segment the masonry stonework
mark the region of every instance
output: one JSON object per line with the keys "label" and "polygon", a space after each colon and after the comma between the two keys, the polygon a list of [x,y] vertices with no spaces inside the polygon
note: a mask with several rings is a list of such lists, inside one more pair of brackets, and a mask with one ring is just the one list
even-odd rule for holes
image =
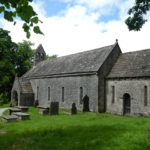
{"label": "masonry stonework", "polygon": [[[143,113],[143,116],[147,114],[145,113],[149,113],[150,115],[150,79],[121,79],[119,80],[115,79],[113,80],[107,80],[106,85],[106,101],[107,105],[106,112],[109,113],[121,115],[123,115],[123,96],[126,92],[127,93],[130,95],[131,99],[131,110],[130,115],[135,116],[141,116]],[[148,103],[146,107],[144,104],[144,87],[147,86],[148,88],[147,97]],[[113,92],[112,90],[112,86],[116,87],[115,88],[114,94],[115,96],[114,103],[112,103],[112,96]]]}
{"label": "masonry stonework", "polygon": [[[90,96],[89,97],[89,102],[90,110],[93,111],[98,111],[97,104],[98,106],[98,79],[97,75],[92,75],[91,76],[87,76],[67,77],[54,78],[36,79],[32,79],[31,82],[35,96],[36,97],[34,98],[39,100],[39,105],[42,106],[49,106],[49,104],[51,101],[55,101],[59,102],[59,104],[60,108],[69,109],[71,109],[72,103],[76,103],[76,106],[78,110],[82,110],[84,105],[80,104],[80,87],[84,88],[83,89],[83,97],[86,95]],[[62,87],[64,87],[64,102],[62,102]],[[48,87],[50,87],[50,100],[48,100]],[[37,87],[39,87],[39,91],[37,94]]]}
{"label": "masonry stonework", "polygon": [[51,102],[59,102],[59,107],[65,109],[71,109],[73,103],[75,103],[78,110],[83,110],[83,103],[82,99],[86,94],[89,98],[89,107],[90,111],[99,112],[105,112],[120,115],[143,116],[150,116],[150,50],[146,50],[124,53],[122,53],[117,41],[115,44],[100,48],[79,53],[66,56],[59,57],[55,59],[49,60],[45,60],[46,54],[41,44],[39,45],[35,52],[35,56],[34,65],[31,69],[20,78],[16,77],[13,86],[11,93],[12,103],[17,99],[19,105],[33,105],[38,99],[38,106],[44,108],[49,106]]}

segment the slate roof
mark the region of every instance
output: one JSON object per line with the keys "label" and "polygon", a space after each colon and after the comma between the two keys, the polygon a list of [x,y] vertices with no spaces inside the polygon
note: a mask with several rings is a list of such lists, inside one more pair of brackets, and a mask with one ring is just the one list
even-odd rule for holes
{"label": "slate roof", "polygon": [[133,77],[145,77],[150,76],[150,49],[146,49],[148,50],[144,50],[138,51],[125,53],[121,54],[113,67],[111,71],[107,77],[108,78],[116,78]]}
{"label": "slate roof", "polygon": [[41,76],[56,75],[64,74],[85,73],[95,72],[99,70],[99,69],[113,49],[116,43],[113,45],[112,45],[96,49],[79,53],[66,56],[59,57],[55,59],[50,60],[46,60],[39,63],[35,66],[29,71],[25,74],[22,76],[28,78],[32,77],[32,78]]}
{"label": "slate roof", "polygon": [[21,86],[21,92],[24,93],[33,93],[32,87],[30,81],[25,79],[19,78],[20,88]]}

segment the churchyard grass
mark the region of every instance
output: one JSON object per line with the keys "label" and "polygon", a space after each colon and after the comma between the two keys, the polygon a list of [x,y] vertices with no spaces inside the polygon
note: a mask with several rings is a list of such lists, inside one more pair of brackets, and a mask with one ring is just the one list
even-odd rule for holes
{"label": "churchyard grass", "polygon": [[117,116],[108,114],[88,113],[80,113],[76,115],[69,115],[63,114],[63,110],[61,110],[58,116],[43,116],[37,113],[37,108],[30,108],[28,113],[32,116],[30,120],[14,122],[10,123],[3,123],[0,119],[0,150],[147,150],[149,145],[148,138],[148,131],[150,128],[150,118],[125,117],[121,116]]}
{"label": "churchyard grass", "polygon": [[5,108],[10,106],[10,104],[4,104],[0,106],[0,108]]}

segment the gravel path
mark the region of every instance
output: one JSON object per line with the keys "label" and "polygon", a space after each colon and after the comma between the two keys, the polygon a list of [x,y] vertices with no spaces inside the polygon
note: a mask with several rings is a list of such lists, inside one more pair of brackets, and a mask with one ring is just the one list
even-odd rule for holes
{"label": "gravel path", "polygon": [[0,108],[0,115],[1,117],[4,111],[10,109],[8,108]]}

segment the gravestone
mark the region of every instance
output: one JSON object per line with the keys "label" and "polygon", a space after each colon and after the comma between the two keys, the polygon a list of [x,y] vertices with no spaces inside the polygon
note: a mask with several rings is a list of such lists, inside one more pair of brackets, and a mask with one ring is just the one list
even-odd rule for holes
{"label": "gravestone", "polygon": [[18,117],[14,115],[4,115],[6,116],[2,116],[2,121],[5,122],[13,122],[17,121]]}
{"label": "gravestone", "polygon": [[9,115],[10,115],[15,112],[21,112],[21,109],[14,107],[10,107],[9,110]]}
{"label": "gravestone", "polygon": [[38,107],[38,112],[41,114],[45,115],[49,115],[49,107],[45,106],[38,106],[37,109]]}
{"label": "gravestone", "polygon": [[15,108],[19,108],[21,111],[22,112],[28,112],[29,107],[25,106],[18,106]]}
{"label": "gravestone", "polygon": [[20,112],[16,112],[12,114],[18,117],[18,120],[29,120],[30,119],[30,115],[25,113]]}
{"label": "gravestone", "polygon": [[72,103],[71,114],[74,115],[72,114],[77,114],[77,110],[76,105],[75,103]]}
{"label": "gravestone", "polygon": [[45,115],[49,115],[49,108],[47,108],[43,110],[42,114]]}
{"label": "gravestone", "polygon": [[49,111],[50,115],[58,115],[59,107],[59,102],[51,102],[50,105],[50,110]]}
{"label": "gravestone", "polygon": [[39,104],[38,100],[35,100],[34,103],[34,107],[37,107]]}
{"label": "gravestone", "polygon": [[83,99],[83,112],[89,112],[89,98],[86,94]]}

